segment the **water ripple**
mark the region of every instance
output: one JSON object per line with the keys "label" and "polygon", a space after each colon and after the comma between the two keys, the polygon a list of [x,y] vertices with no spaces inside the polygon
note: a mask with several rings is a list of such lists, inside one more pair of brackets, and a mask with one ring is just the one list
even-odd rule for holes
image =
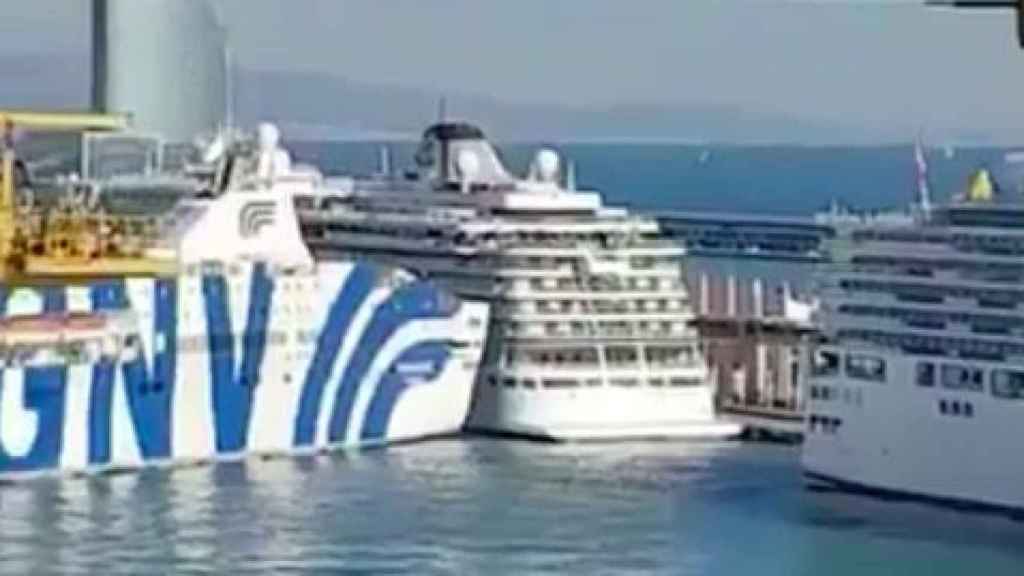
{"label": "water ripple", "polygon": [[979,574],[1015,573],[1023,560],[1024,525],[1001,519],[804,491],[800,483],[793,449],[770,446],[659,443],[558,445],[476,439],[417,444],[376,451],[145,472],[78,480],[46,480],[0,487],[0,573],[129,574],[175,572],[197,573],[504,574],[790,574],[886,572],[889,568],[928,565],[938,574],[954,574],[967,567]]}

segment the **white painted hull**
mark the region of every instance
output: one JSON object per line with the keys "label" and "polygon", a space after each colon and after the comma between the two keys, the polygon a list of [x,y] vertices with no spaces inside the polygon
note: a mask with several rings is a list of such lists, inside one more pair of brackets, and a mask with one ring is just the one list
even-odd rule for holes
{"label": "white painted hull", "polygon": [[114,357],[90,362],[48,360],[27,366],[6,359],[0,373],[0,478],[9,479],[48,473],[80,473],[236,459],[254,455],[305,453],[345,447],[371,446],[458,432],[465,422],[485,335],[487,306],[458,302],[424,282],[392,283],[380,268],[341,262],[315,266],[308,270],[274,271],[260,264],[240,263],[216,272],[198,270],[170,280],[135,279],[106,281],[83,287],[53,287],[38,291],[20,288],[4,292],[5,317],[117,311],[136,319],[141,351],[138,357]]}
{"label": "white painted hull", "polygon": [[739,425],[717,419],[714,413],[710,390],[705,386],[675,387],[657,387],[641,386],[623,388],[607,385],[566,390],[508,388],[481,383],[477,390],[468,426],[474,430],[503,434],[518,435],[564,441],[607,440],[622,440],[652,438],[725,438],[738,435],[742,429]]}
{"label": "white painted hull", "polygon": [[[1024,510],[1024,462],[1020,439],[1024,426],[1024,402],[992,396],[989,376],[991,369],[1015,367],[1007,364],[970,360],[969,365],[982,369],[986,376],[978,390],[950,389],[938,382],[931,388],[916,385],[914,369],[918,361],[945,362],[938,359],[886,353],[887,381],[883,383],[853,379],[843,375],[811,378],[810,386],[830,388],[827,400],[815,391],[809,401],[802,458],[804,472],[813,483],[830,485],[861,492],[910,497],[964,506]],[[821,426],[822,417],[838,422],[838,426]]]}

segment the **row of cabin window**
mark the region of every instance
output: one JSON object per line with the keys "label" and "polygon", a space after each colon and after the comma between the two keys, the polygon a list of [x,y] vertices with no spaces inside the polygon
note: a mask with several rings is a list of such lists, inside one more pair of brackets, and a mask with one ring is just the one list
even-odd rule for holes
{"label": "row of cabin window", "polygon": [[880,292],[894,296],[900,301],[938,304],[943,302],[948,298],[956,298],[976,300],[980,308],[1013,309],[1024,300],[1024,293],[1014,290],[975,289],[958,286],[938,286],[900,282],[890,282],[871,280],[850,280],[844,279],[839,281],[839,287],[844,290],[862,292]]}
{"label": "row of cabin window", "polygon": [[898,320],[908,326],[923,329],[944,330],[950,323],[967,325],[973,333],[982,334],[997,334],[1006,335],[1019,331],[1024,322],[1015,322],[1008,319],[995,320],[989,315],[960,312],[942,312],[934,311],[926,313],[911,311],[897,307],[887,306],[859,305],[843,305],[838,308],[840,313],[858,316],[879,316]]}
{"label": "row of cabin window", "polygon": [[[918,362],[915,371],[915,383],[922,387],[935,387],[938,371],[938,380],[944,388],[955,390],[964,390],[974,392],[984,392],[985,371],[977,367],[945,363],[940,365],[938,370],[933,362]],[[876,356],[861,354],[847,354],[845,364],[846,377],[863,380],[885,382],[886,378],[886,367],[884,359]],[[1024,370],[997,369],[990,371],[990,384],[992,395],[998,398],[1024,400]],[[830,376],[838,374],[841,355],[833,352],[820,352],[813,367],[816,376]]]}
{"label": "row of cabin window", "polygon": [[579,277],[567,278],[549,279],[536,278],[528,280],[496,280],[500,286],[507,283],[514,284],[529,285],[532,289],[539,292],[578,291],[603,292],[630,292],[643,290],[657,292],[667,289],[676,290],[683,290],[685,285],[682,279],[646,278],[644,282],[639,281],[643,278],[634,277],[623,279],[611,280],[601,277],[591,277],[584,280]]}
{"label": "row of cabin window", "polygon": [[[599,378],[589,378],[582,381],[568,378],[541,379],[541,383],[544,388],[573,388],[582,386],[591,387],[600,387],[603,381]],[[699,386],[703,384],[702,379],[680,378],[650,378],[647,384],[653,387],[682,387]],[[518,380],[514,378],[506,377],[500,379],[501,387],[510,388],[522,387],[528,389],[537,389],[537,381],[533,379],[526,379]],[[631,388],[640,386],[642,380],[629,378],[611,378],[607,383],[612,386]],[[497,387],[499,383],[499,377],[491,375],[488,380],[491,387]]]}
{"label": "row of cabin window", "polygon": [[970,338],[930,335],[926,336],[902,333],[893,333],[882,330],[858,329],[839,329],[836,335],[837,340],[858,340],[876,344],[883,347],[900,349],[909,354],[941,356],[947,356],[954,350],[959,358],[970,358],[998,362],[1004,361],[1007,357],[1024,355],[1024,346],[1016,344],[1012,340],[994,341],[980,341]]}
{"label": "row of cabin window", "polygon": [[[627,299],[611,301],[601,300],[542,300],[536,301],[533,308],[540,313],[610,313],[665,312],[684,309],[690,304],[687,299],[674,300],[650,298],[651,299]],[[519,300],[505,305],[507,311],[526,312],[531,311],[527,300]]]}
{"label": "row of cabin window", "polygon": [[[918,230],[871,230],[858,231],[852,234],[855,242],[880,241],[938,244],[951,244],[963,250],[974,252],[980,251],[985,252],[991,251],[997,254],[1024,254],[1024,241],[1019,237],[1010,236],[1001,234],[991,234],[985,235],[973,233],[962,233],[950,234],[940,231]],[[1015,218],[1012,223],[1017,223]],[[900,262],[906,261],[901,258]]]}
{"label": "row of cabin window", "polygon": [[517,280],[516,284],[527,285],[536,292],[572,290],[570,291],[588,290],[594,292],[650,291],[655,292],[666,289],[673,289],[678,290],[684,287],[682,280],[676,279],[665,279],[654,276],[650,277],[630,277],[611,280],[592,278],[584,282],[574,279],[536,278],[528,280]]}
{"label": "row of cabin window", "polygon": [[[977,392],[984,392],[984,370],[980,368],[953,364],[942,364],[939,371],[939,379],[944,388]],[[1020,400],[1024,400],[1024,370],[1000,369],[994,369],[989,372],[990,389],[993,396],[998,398]],[[918,362],[915,371],[915,383],[920,386],[927,387],[935,387],[936,379],[936,368],[933,362]]]}
{"label": "row of cabin window", "polygon": [[687,326],[685,322],[662,321],[658,322],[641,320],[633,322],[624,321],[620,322],[592,321],[552,322],[527,322],[516,320],[510,320],[505,325],[505,332],[510,335],[528,334],[542,330],[544,334],[553,335],[563,334],[582,335],[615,332],[625,332],[641,334],[645,333],[662,335],[676,333],[683,333],[687,331]]}
{"label": "row of cabin window", "polygon": [[[846,376],[850,378],[869,381],[886,382],[886,364],[883,358],[873,355],[852,353],[846,355],[844,368]],[[826,377],[838,375],[841,363],[842,355],[836,352],[826,351],[819,351],[815,358],[812,369],[814,375]]]}
{"label": "row of cabin window", "polygon": [[1003,255],[1012,255],[1024,253],[1024,242],[1019,238],[1004,235],[982,236],[973,234],[964,236],[902,231],[895,231],[869,232],[857,232],[853,236],[855,241],[862,242],[873,240],[896,242],[903,242],[937,244],[951,244],[959,248],[973,252],[989,253]]}
{"label": "row of cabin window", "polygon": [[[532,352],[510,349],[506,354],[507,365],[515,365],[519,363],[548,364],[561,365],[566,364],[599,365],[599,354],[596,348],[541,352]],[[647,364],[658,366],[693,366],[698,364],[699,356],[694,347],[650,346],[642,349]],[[631,365],[638,364],[640,360],[639,351],[637,347],[608,346],[605,350],[606,363],[614,365]]]}

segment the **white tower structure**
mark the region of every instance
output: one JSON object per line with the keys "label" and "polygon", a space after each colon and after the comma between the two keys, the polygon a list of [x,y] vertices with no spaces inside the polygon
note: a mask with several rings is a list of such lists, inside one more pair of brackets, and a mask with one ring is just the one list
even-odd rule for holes
{"label": "white tower structure", "polygon": [[132,113],[136,129],[160,134],[170,142],[188,142],[201,133],[208,133],[223,124],[227,117],[227,80],[226,33],[208,0],[93,0],[93,105],[96,110]]}

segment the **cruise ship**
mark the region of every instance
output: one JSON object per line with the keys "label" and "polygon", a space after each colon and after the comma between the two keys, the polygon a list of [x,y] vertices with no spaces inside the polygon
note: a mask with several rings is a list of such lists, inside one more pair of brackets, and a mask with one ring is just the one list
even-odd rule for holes
{"label": "cruise ship", "polygon": [[[285,454],[417,439],[459,431],[468,413],[473,383],[483,351],[488,310],[485,304],[464,302],[431,283],[394,268],[349,260],[316,261],[302,240],[294,206],[295,195],[308,194],[323,183],[318,172],[292,166],[273,126],[262,126],[257,149],[223,154],[216,185],[195,197],[179,200],[167,217],[112,214],[76,197],[89,183],[73,178],[55,182],[71,191],[68,197],[47,206],[24,201],[45,184],[34,179],[32,159],[15,158],[10,132],[4,146],[3,195],[0,212],[0,480],[45,473],[78,473],[238,458],[253,454]],[[118,131],[127,125],[123,118],[94,115],[0,113],[1,124],[40,130]]]}
{"label": "cruise ship", "polygon": [[563,177],[560,156],[549,148],[538,152],[525,178],[511,175],[479,127],[463,122],[441,122],[426,130],[415,156],[415,167],[395,175],[385,166],[377,177],[336,179],[331,194],[301,199],[300,217],[307,242],[320,259],[368,258],[406,268],[444,284],[464,298],[493,305],[487,347],[468,424],[476,431],[558,440],[584,440],[671,437],[719,437],[737,434],[738,426],[717,420],[698,336],[689,323],[693,316],[681,265],[682,247],[661,237],[655,220],[604,205],[600,193],[576,189],[571,165]]}
{"label": "cruise ship", "polygon": [[820,322],[827,339],[815,352],[810,367],[808,404],[802,460],[803,470],[812,483],[872,494],[920,499],[968,508],[1024,511],[1024,466],[1016,439],[1024,420],[1024,205],[998,198],[984,173],[977,175],[968,194],[951,203],[924,210],[914,218],[867,220],[839,228],[832,253],[835,260],[822,277]]}

